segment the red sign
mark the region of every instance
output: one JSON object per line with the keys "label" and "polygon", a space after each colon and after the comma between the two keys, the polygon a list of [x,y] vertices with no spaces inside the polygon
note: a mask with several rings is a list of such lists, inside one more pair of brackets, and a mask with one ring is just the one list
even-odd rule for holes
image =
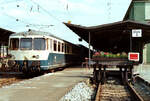
{"label": "red sign", "polygon": [[130,52],[128,55],[128,59],[131,61],[139,61],[139,53],[135,52]]}

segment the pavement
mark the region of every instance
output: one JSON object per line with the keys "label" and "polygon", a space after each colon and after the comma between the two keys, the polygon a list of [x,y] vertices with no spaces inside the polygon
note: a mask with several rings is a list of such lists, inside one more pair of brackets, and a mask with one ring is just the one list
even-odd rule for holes
{"label": "pavement", "polygon": [[135,66],[134,69],[135,74],[140,74],[138,76],[142,78],[147,82],[149,82],[150,85],[150,64],[140,64],[139,66]]}
{"label": "pavement", "polygon": [[58,101],[68,92],[78,83],[84,81],[88,80],[90,76],[92,76],[93,69],[88,70],[87,68],[81,68],[75,67],[77,68],[68,68],[62,71],[57,72],[53,73],[46,74],[42,76],[36,77],[32,79],[22,81],[8,86],[3,86],[5,87],[0,88],[0,101]]}

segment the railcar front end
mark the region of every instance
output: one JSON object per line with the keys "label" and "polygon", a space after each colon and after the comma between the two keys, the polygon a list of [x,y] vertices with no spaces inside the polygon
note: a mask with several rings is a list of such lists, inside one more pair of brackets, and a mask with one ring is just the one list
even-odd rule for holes
{"label": "railcar front end", "polygon": [[[46,39],[42,37],[37,37],[25,36],[27,37],[21,36],[23,37],[19,36],[11,36],[9,40],[9,53],[11,57],[9,61],[9,65],[11,66],[15,66],[17,68],[21,71],[25,72],[32,71],[34,72],[39,71],[43,69],[47,69],[48,67],[48,62],[47,60],[49,55],[49,51],[45,48],[47,48],[46,45]],[[43,68],[40,67],[42,66]]]}

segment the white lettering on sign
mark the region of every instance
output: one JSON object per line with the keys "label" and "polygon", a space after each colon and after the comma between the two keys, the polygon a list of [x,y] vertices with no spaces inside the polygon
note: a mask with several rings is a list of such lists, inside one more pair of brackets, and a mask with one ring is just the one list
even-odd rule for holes
{"label": "white lettering on sign", "polygon": [[140,29],[133,29],[132,32],[132,37],[142,37],[142,30]]}

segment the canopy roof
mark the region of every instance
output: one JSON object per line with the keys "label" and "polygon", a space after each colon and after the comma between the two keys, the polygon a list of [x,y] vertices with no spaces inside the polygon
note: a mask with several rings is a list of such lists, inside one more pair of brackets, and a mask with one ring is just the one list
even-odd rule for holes
{"label": "canopy roof", "polygon": [[8,44],[8,41],[10,34],[14,33],[13,32],[5,29],[0,28],[0,45],[1,43]]}
{"label": "canopy roof", "polygon": [[88,37],[90,32],[91,40],[91,45],[96,49],[106,51],[116,51],[116,50],[120,52],[123,51],[130,51],[130,36],[132,33],[132,29],[142,29],[142,38],[132,38],[133,43],[132,48],[137,42],[144,43],[149,43],[150,41],[150,25],[148,24],[139,23],[134,21],[132,21],[126,20],[128,21],[123,21],[107,24],[96,26],[88,27],[77,25],[66,23],[65,24],[73,31],[83,39],[88,42],[89,41]]}

